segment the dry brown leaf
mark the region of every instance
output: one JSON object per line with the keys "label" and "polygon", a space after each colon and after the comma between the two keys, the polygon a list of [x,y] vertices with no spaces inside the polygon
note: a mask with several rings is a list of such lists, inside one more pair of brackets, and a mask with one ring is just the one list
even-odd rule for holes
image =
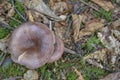
{"label": "dry brown leaf", "polygon": [[90,0],[97,4],[101,7],[107,11],[109,11],[113,9],[114,9],[114,7],[112,3],[110,1],[106,0]]}
{"label": "dry brown leaf", "polygon": [[3,0],[1,4],[0,5],[0,16],[1,14],[1,13],[5,13],[5,11],[9,10],[11,8],[11,4],[7,1]]}
{"label": "dry brown leaf", "polygon": [[84,80],[84,79],[80,71],[79,71],[74,67],[73,66],[74,71],[77,75],[78,76],[77,80]]}
{"label": "dry brown leaf", "polygon": [[55,35],[62,39],[64,43],[65,44],[69,45],[70,48],[70,44],[72,43],[72,40],[70,36],[71,36],[71,30],[70,32],[67,26],[69,25],[64,21],[60,22],[56,22],[54,28]]}
{"label": "dry brown leaf", "polygon": [[31,11],[27,11],[27,16],[28,14],[29,21],[34,22],[34,19],[31,13]]}
{"label": "dry brown leaf", "polygon": [[[104,62],[107,58],[106,59],[106,55],[107,49],[102,49],[97,51],[96,51],[84,57],[83,59],[88,62],[88,63],[93,65],[97,67],[103,68],[103,66],[98,62],[97,61],[97,60],[102,61]],[[94,60],[95,58],[96,60]]]}
{"label": "dry brown leaf", "polygon": [[115,29],[117,27],[120,26],[120,17],[119,19],[113,22],[112,24]]}
{"label": "dry brown leaf", "polygon": [[79,38],[83,37],[84,36],[90,35],[97,30],[105,26],[104,25],[99,19],[94,19],[85,24],[85,28],[80,31],[79,34]]}
{"label": "dry brown leaf", "polygon": [[66,29],[67,24],[66,26],[67,23],[65,22],[56,22],[54,26],[54,29],[56,36],[60,37],[62,40],[65,40],[65,36],[64,38],[65,35],[64,35],[66,31],[67,27]]}
{"label": "dry brown leaf", "polygon": [[6,17],[8,19],[13,16],[15,12],[14,7],[12,7],[7,14]]}
{"label": "dry brown leaf", "polygon": [[51,7],[54,6],[55,2],[54,0],[49,0],[49,4]]}
{"label": "dry brown leaf", "polygon": [[114,68],[114,70],[118,71],[119,70],[120,70],[119,68],[120,66],[118,62],[119,57],[120,58],[119,54],[120,56],[120,39],[119,41],[120,37],[120,31],[117,30],[119,29],[114,30],[116,29],[112,29],[107,26],[108,27],[104,27],[102,30],[104,31],[98,33],[98,36],[101,41],[105,46],[107,49],[113,52],[113,55],[111,57],[111,63],[113,64]]}
{"label": "dry brown leaf", "polygon": [[73,26],[72,24],[73,30],[73,38],[76,43],[78,41],[80,28],[82,17],[81,15],[73,14],[72,16]]}
{"label": "dry brown leaf", "polygon": [[67,9],[68,9],[67,3],[65,2],[56,2],[54,6],[50,8],[55,12],[58,13],[58,12],[62,12]]}
{"label": "dry brown leaf", "polygon": [[[84,57],[83,59],[90,64],[92,64],[92,65],[103,69],[104,68],[108,70],[112,70],[110,71],[114,70],[119,71],[118,67],[114,65],[116,64],[113,62],[117,60],[113,51],[110,50],[105,48],[106,49],[101,49],[90,54]],[[105,65],[107,66],[104,66]]]}
{"label": "dry brown leaf", "polygon": [[62,19],[54,13],[44,2],[43,0],[32,0],[28,1],[30,0],[25,0],[25,2],[23,1],[24,2],[20,1],[27,6],[30,10],[35,11],[42,14],[47,16],[53,20],[58,21],[60,21]]}
{"label": "dry brown leaf", "polygon": [[94,52],[84,57],[84,60],[86,60],[90,58],[95,58],[100,60],[104,60],[104,57],[107,50],[105,49],[101,49],[99,50]]}
{"label": "dry brown leaf", "polygon": [[120,72],[114,72],[116,73],[112,73],[108,75],[104,78],[102,79],[98,79],[101,80],[120,80]]}

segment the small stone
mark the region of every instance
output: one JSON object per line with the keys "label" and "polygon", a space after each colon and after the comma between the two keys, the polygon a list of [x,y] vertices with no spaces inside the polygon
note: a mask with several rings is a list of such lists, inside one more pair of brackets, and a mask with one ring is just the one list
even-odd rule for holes
{"label": "small stone", "polygon": [[37,71],[33,70],[28,70],[24,75],[24,80],[38,80],[38,76],[39,76]]}

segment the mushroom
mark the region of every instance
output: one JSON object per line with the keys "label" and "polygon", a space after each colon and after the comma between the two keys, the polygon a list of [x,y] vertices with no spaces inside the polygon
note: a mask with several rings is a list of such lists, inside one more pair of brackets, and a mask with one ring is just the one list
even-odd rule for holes
{"label": "mushroom", "polygon": [[9,51],[11,55],[12,60],[17,63],[25,66],[30,69],[34,69],[39,67],[47,63],[56,61],[57,60],[60,58],[63,52],[64,48],[63,42],[58,38],[55,38],[54,33],[50,30],[49,29],[47,26],[41,23],[32,22],[29,22],[25,23],[21,25],[13,31],[13,32],[10,39],[9,44]]}

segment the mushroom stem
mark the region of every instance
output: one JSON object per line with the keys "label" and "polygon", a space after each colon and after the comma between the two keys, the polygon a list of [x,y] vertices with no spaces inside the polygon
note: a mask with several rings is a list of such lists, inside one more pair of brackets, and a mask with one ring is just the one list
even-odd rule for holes
{"label": "mushroom stem", "polygon": [[50,19],[49,24],[49,28],[52,32],[52,21]]}

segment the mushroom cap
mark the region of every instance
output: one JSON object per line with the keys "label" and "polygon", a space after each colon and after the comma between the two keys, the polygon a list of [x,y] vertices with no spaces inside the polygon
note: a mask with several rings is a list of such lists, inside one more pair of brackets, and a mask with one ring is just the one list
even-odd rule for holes
{"label": "mushroom cap", "polygon": [[64,45],[62,40],[57,37],[55,37],[55,42],[56,40],[55,45],[55,49],[53,54],[49,60],[48,59],[48,63],[51,63],[58,60],[62,55],[64,51]]}
{"label": "mushroom cap", "polygon": [[28,68],[33,69],[37,68],[43,65],[48,62],[49,59],[52,55],[54,50],[55,38],[53,32],[45,25],[41,23],[32,22],[29,22],[25,23],[21,25],[13,31],[12,36],[11,34],[11,38],[9,42],[9,49],[11,56],[12,60],[15,62],[25,66]]}

